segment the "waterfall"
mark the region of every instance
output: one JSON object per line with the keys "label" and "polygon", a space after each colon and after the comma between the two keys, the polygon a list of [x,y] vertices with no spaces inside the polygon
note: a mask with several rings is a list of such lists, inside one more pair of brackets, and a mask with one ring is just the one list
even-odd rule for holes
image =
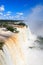
{"label": "waterfall", "polygon": [[4,43],[2,49],[1,51],[0,49],[0,65],[28,65],[28,54],[29,50],[28,52],[28,47],[31,46],[31,45],[34,41],[35,40],[35,36],[33,35],[32,34],[29,28],[30,27],[26,28],[26,26],[22,27],[24,28],[17,28],[19,32],[20,33],[14,33],[8,37],[9,38],[4,39]]}

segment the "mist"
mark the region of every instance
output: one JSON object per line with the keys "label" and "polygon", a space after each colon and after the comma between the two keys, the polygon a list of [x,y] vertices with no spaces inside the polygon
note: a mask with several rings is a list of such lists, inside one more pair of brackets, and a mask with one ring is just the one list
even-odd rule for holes
{"label": "mist", "polygon": [[33,8],[31,8],[31,14],[27,16],[26,21],[26,22],[29,26],[32,32],[37,35],[42,36],[43,36],[43,5],[38,5]]}

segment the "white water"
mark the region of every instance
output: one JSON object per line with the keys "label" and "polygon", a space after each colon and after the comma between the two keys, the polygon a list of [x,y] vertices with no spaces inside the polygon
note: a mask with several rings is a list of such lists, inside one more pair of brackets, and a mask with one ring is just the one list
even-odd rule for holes
{"label": "white water", "polygon": [[33,47],[34,45],[34,41],[36,40],[36,36],[32,34],[29,28],[28,29],[25,27],[21,28],[19,28],[17,29],[21,32],[13,34],[12,36],[5,40],[5,43],[3,47],[3,52],[1,49],[0,52],[0,65],[43,65],[43,50],[37,49],[36,48],[34,49],[29,48],[29,47]]}

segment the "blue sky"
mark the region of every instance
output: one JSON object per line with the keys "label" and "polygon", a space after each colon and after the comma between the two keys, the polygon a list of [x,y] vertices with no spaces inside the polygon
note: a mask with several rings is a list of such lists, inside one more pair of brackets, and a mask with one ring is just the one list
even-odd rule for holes
{"label": "blue sky", "polygon": [[26,20],[26,22],[29,26],[32,32],[33,32],[38,35],[41,35],[42,37],[43,33],[43,0],[0,0],[0,19],[9,19],[16,20],[14,19],[19,20]]}
{"label": "blue sky", "polygon": [[[43,0],[0,0],[0,20],[1,18],[4,19],[25,19],[25,17],[29,15],[32,11],[31,9],[38,5],[43,5]],[[2,10],[1,11],[1,9],[2,9]]]}

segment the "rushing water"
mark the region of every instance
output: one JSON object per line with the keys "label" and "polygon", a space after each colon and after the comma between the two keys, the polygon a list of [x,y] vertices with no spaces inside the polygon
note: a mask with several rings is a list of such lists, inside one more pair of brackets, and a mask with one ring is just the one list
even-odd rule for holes
{"label": "rushing water", "polygon": [[31,33],[30,29],[26,29],[25,26],[23,29],[19,28],[17,29],[20,31],[17,35],[17,33],[13,35],[7,39],[6,39],[4,44],[1,50],[0,51],[0,65],[43,65],[43,38],[39,37],[37,37]]}
{"label": "rushing water", "polygon": [[38,37],[36,41],[34,41],[33,46],[30,46],[29,49],[28,62],[29,65],[43,65],[43,39],[40,37],[39,39]]}

